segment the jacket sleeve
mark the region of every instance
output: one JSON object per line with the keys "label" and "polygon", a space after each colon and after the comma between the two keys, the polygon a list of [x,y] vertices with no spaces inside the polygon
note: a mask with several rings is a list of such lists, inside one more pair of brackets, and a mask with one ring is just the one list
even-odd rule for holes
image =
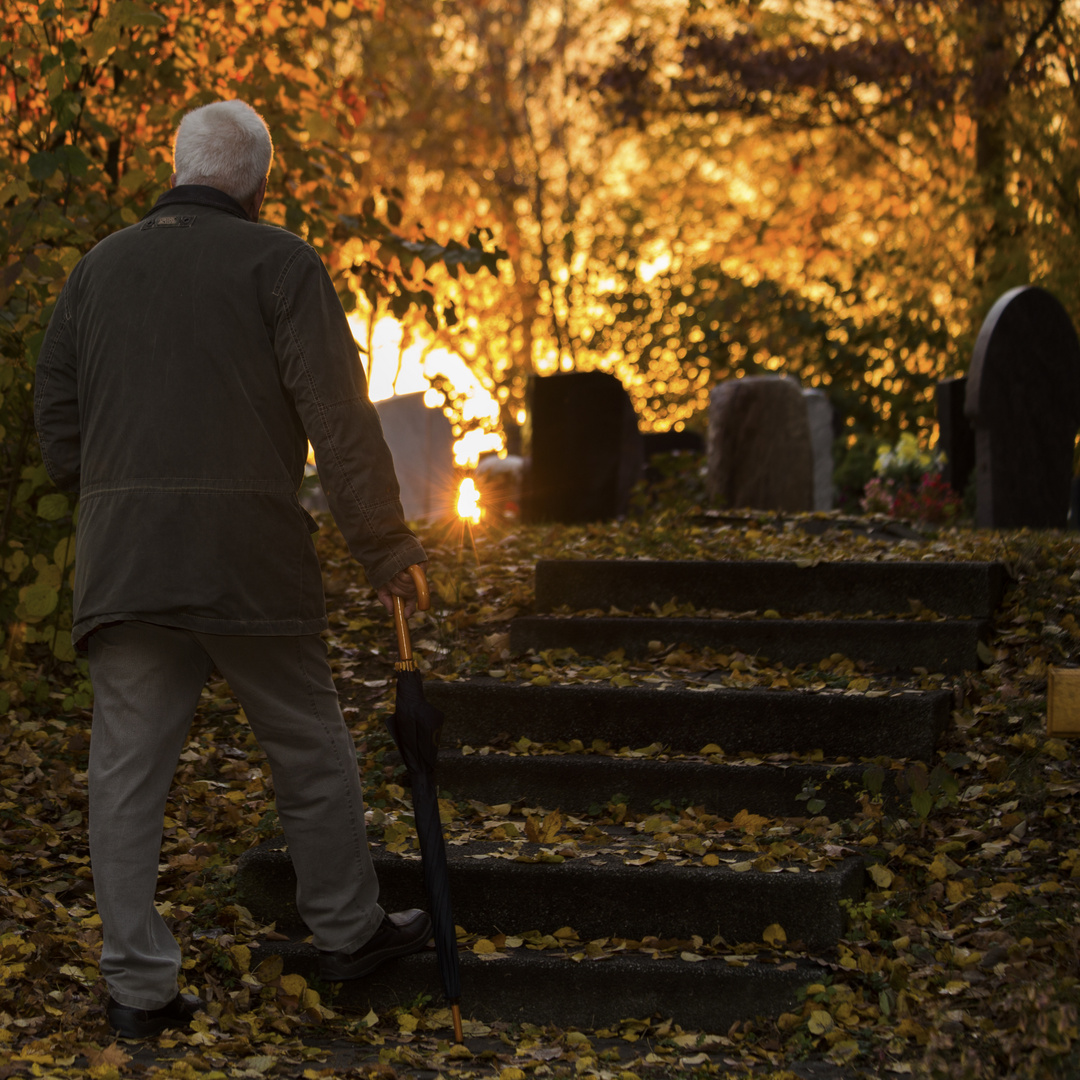
{"label": "jacket sleeve", "polygon": [[392,457],[384,439],[378,414],[370,400],[358,350],[339,300],[323,264],[314,249],[304,244],[291,255],[275,285],[274,339],[282,381],[291,394],[306,433],[314,448],[317,468],[332,513],[352,553],[363,566],[372,585],[379,586],[410,565],[427,559],[421,545],[405,524]]}
{"label": "jacket sleeve", "polygon": [[79,488],[81,436],[77,381],[77,355],[75,325],[76,270],[65,285],[49,323],[39,354],[36,368],[34,397],[35,421],[44,464],[50,477],[59,488],[77,493]]}

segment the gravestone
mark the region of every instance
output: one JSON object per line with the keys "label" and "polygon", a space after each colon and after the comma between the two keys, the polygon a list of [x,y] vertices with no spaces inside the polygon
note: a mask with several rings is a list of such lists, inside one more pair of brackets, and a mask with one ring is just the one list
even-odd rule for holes
{"label": "gravestone", "polygon": [[386,441],[392,454],[399,484],[404,515],[407,520],[419,520],[451,516],[455,513],[456,491],[453,454],[453,435],[450,423],[439,408],[426,408],[422,392],[392,397],[376,403]]}
{"label": "gravestone", "polygon": [[975,467],[975,433],[965,413],[965,400],[968,381],[965,376],[941,381],[937,385],[935,395],[939,428],[938,448],[944,455],[945,459],[942,471],[943,478],[959,496],[963,496]]}
{"label": "gravestone", "polygon": [[527,465],[523,481],[522,520],[527,523],[547,522],[582,523],[619,517],[628,511],[630,491],[642,474],[644,460],[641,435],[630,398],[616,376],[597,371],[564,373],[530,378],[527,390],[527,412],[523,441]]}
{"label": "gravestone", "polygon": [[976,432],[976,525],[1007,528],[1064,528],[1069,507],[1074,443],[1080,420],[1080,341],[1066,310],[1052,294],[1038,287],[1020,287],[1003,294],[987,315],[976,342],[966,390],[965,411]]}
{"label": "gravestone", "polygon": [[813,511],[828,511],[833,508],[834,496],[833,474],[834,470],[833,450],[834,432],[834,410],[825,393],[818,389],[808,389],[803,391],[807,414],[813,458]]}
{"label": "gravestone", "polygon": [[796,380],[778,376],[756,376],[723,381],[710,394],[707,460],[709,493],[725,507],[794,512],[814,510],[814,454],[806,399]]}

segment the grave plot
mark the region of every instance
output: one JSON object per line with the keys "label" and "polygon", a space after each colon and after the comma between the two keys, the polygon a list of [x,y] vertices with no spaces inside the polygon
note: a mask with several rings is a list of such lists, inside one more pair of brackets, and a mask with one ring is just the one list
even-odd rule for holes
{"label": "grave plot", "polygon": [[[996,564],[855,564],[802,567],[762,560],[737,567],[738,603],[727,599],[721,579],[731,566],[716,562],[714,579],[697,564],[657,563],[643,574],[640,562],[614,561],[539,565],[536,607],[570,612],[607,594],[620,596],[630,615],[521,616],[510,623],[510,649],[528,653],[531,681],[509,684],[496,675],[427,683],[428,696],[447,716],[439,769],[456,920],[462,929],[464,1010],[478,1019],[603,1026],[629,1016],[663,1015],[686,1027],[715,1031],[754,1015],[777,1015],[795,1004],[798,989],[829,974],[819,958],[843,935],[845,906],[863,895],[863,859],[840,841],[829,820],[851,814],[867,789],[893,794],[873,758],[930,758],[953,705],[951,691],[899,687],[886,673],[921,666],[931,687],[938,665],[917,665],[905,640],[886,636],[877,655],[853,647],[847,659],[832,656],[828,614],[849,612],[854,599],[885,618],[854,618],[866,645],[873,625],[906,626],[925,635],[942,621],[974,632],[968,658],[974,668],[979,628],[1000,598],[1003,572]],[[281,842],[270,842],[242,857],[236,874],[239,899],[263,922],[273,920],[293,938],[261,947],[284,956],[289,969],[313,977],[316,958],[293,907],[294,878]],[[769,662],[750,647],[723,655],[711,647],[741,640],[747,625],[779,623],[822,671],[845,672],[839,683],[777,676],[771,689],[740,689],[740,668]],[[424,905],[420,870],[407,813],[372,811],[373,848],[385,902],[393,908]],[[387,966],[368,981],[342,987],[340,1001],[361,1009],[439,992],[434,957],[421,954]],[[693,687],[656,674],[636,683],[618,674],[635,641],[699,669]],[[708,647],[686,641],[687,618],[662,612],[716,604]],[[788,619],[759,618],[748,610],[763,598],[781,604]],[[590,683],[559,687],[548,677],[561,662]],[[790,627],[818,627],[818,638],[798,638]],[[611,622],[623,637],[595,634],[602,622]],[[657,576],[666,582],[659,595],[647,584]],[[723,616],[728,606],[743,609],[738,620]],[[644,625],[636,638],[626,632],[634,621]]]}

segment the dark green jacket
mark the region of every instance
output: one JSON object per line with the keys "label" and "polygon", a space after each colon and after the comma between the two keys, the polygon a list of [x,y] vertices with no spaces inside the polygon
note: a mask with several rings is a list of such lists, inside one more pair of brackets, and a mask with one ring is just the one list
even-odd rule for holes
{"label": "dark green jacket", "polygon": [[297,501],[309,439],[334,518],[374,586],[426,556],[403,520],[396,475],[344,312],[316,251],[289,231],[252,222],[237,202],[214,188],[191,185],[172,189],[142,221],[103,240],[77,264],[63,289],[41,349],[36,371],[35,410],[44,463],[56,485],[79,494],[73,639],[79,643],[99,625],[130,618],[220,634],[293,635],[319,632],[327,625],[320,570],[310,533],[317,527]]}

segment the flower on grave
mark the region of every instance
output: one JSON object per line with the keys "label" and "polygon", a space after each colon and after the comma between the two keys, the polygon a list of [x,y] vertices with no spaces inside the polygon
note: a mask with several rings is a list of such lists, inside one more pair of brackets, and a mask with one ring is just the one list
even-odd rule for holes
{"label": "flower on grave", "polygon": [[861,504],[866,513],[880,513],[936,525],[948,524],[958,518],[962,510],[962,501],[940,475],[944,459],[942,454],[921,449],[914,433],[904,432],[895,446],[882,445],[875,463],[876,476],[866,484]]}
{"label": "flower on grave", "polygon": [[917,438],[912,432],[903,432],[895,446],[881,445],[875,464],[875,474],[881,478],[915,486],[925,474],[939,472],[943,463],[943,456],[920,448]]}
{"label": "flower on grave", "polygon": [[872,514],[880,513],[891,514],[896,495],[894,482],[874,476],[865,486],[863,496],[860,502],[864,512]]}
{"label": "flower on grave", "polygon": [[916,490],[903,488],[897,492],[893,503],[892,512],[893,516],[915,519],[929,524],[944,525],[954,521],[961,515],[962,501],[940,474],[936,473],[924,473]]}

